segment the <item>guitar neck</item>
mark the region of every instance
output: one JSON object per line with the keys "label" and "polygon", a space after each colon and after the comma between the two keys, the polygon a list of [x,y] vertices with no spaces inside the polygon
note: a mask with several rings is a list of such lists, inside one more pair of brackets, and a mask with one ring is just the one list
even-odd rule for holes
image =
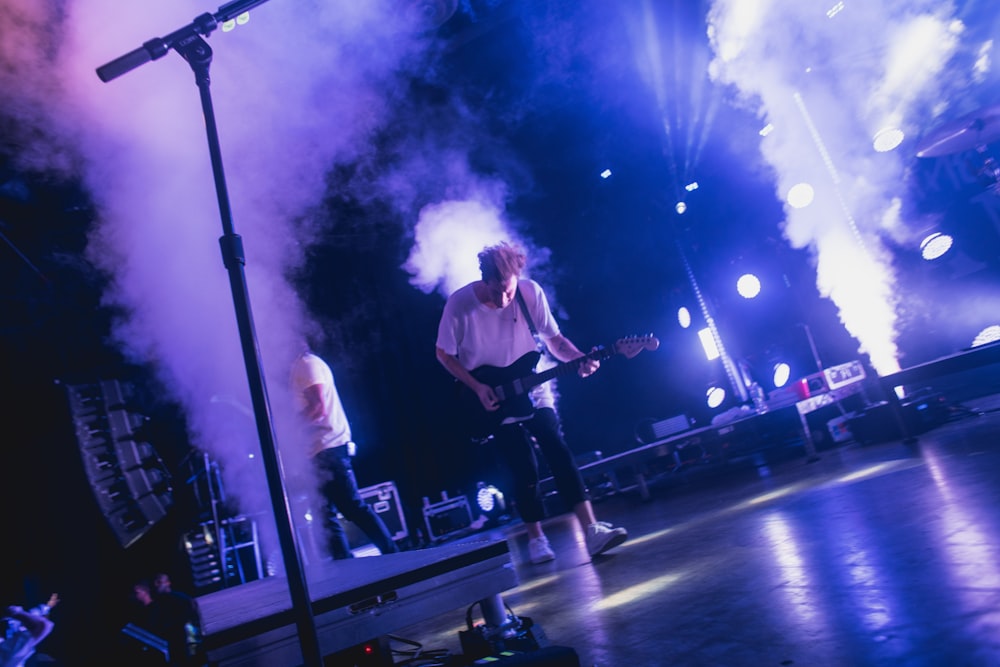
{"label": "guitar neck", "polygon": [[616,353],[601,346],[592,352],[577,359],[567,362],[561,363],[555,366],[522,379],[523,383],[530,388],[544,383],[559,376],[577,371],[582,363],[587,360],[598,360],[602,361],[612,356]]}

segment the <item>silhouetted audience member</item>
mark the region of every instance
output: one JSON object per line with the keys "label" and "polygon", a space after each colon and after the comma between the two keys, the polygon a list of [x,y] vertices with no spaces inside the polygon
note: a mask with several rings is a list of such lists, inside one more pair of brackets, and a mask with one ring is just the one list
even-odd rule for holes
{"label": "silhouetted audience member", "polygon": [[[4,635],[0,641],[0,667],[23,667],[25,661],[33,655],[38,644],[49,635],[55,625],[46,616],[49,608],[46,604],[28,611],[19,606],[13,605],[7,608],[5,614],[6,627]],[[44,613],[40,607],[45,607]]]}
{"label": "silhouetted audience member", "polygon": [[132,598],[132,608],[129,615],[131,623],[153,633],[151,615],[153,602],[152,585],[146,580],[137,581],[133,586]]}
{"label": "silhouetted audience member", "polygon": [[169,652],[169,664],[186,666],[199,664],[200,622],[197,604],[194,598],[182,592],[173,590],[170,578],[166,573],[159,573],[153,578],[152,603],[148,606],[149,614],[150,631],[166,641]]}
{"label": "silhouetted audience member", "polygon": [[120,647],[121,652],[115,664],[126,664],[136,667],[162,667],[168,664],[165,639],[158,634],[159,628],[155,627],[156,621],[153,617],[154,611],[154,603],[152,585],[146,578],[133,583],[128,616],[128,623],[122,634],[136,641],[136,643],[124,639]]}

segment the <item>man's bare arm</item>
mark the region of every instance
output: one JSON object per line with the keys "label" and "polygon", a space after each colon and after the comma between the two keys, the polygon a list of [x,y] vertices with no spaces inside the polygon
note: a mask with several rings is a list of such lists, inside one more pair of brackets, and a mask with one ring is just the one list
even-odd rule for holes
{"label": "man's bare arm", "polygon": [[[558,335],[546,340],[549,351],[560,361],[567,362],[577,359],[585,355],[567,338],[563,334]],[[582,377],[586,377],[596,371],[600,365],[600,361],[593,359],[588,359],[580,364],[579,373]]]}

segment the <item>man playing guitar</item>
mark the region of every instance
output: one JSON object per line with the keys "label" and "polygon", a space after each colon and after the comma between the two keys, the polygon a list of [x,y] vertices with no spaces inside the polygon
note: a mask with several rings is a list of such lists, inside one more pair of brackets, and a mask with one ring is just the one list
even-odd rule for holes
{"label": "man playing guitar", "polygon": [[522,250],[506,243],[484,248],[478,256],[482,278],[459,289],[448,298],[439,325],[436,347],[437,360],[478,398],[478,405],[471,408],[503,415],[491,428],[497,453],[511,470],[514,487],[512,494],[529,536],[529,556],[532,563],[542,563],[556,558],[540,525],[544,516],[533,439],[537,442],[553,474],[560,498],[572,507],[584,533],[588,554],[593,557],[619,545],[627,539],[627,530],[597,520],[572,453],[563,438],[558,416],[552,407],[528,406],[509,415],[503,410],[505,397],[497,395],[494,385],[476,376],[487,368],[504,369],[527,357],[529,366],[537,359],[529,356],[537,350],[532,328],[536,329],[552,355],[562,362],[578,362],[577,372],[584,378],[596,371],[600,364],[598,360],[583,353],[562,334],[551,312],[544,292],[534,280],[519,278],[526,263],[526,255]]}

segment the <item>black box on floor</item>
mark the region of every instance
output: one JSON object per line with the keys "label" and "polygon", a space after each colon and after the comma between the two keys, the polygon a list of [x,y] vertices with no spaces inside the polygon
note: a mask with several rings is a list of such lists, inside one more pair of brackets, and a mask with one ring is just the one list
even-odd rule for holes
{"label": "black box on floor", "polygon": [[[391,537],[397,542],[410,536],[397,487],[393,481],[388,481],[360,489],[360,494],[365,501],[382,520],[386,526]],[[354,549],[371,543],[371,539],[352,523],[346,520],[342,520],[350,548]]]}
{"label": "black box on floor", "polygon": [[452,534],[469,528],[472,522],[471,509],[467,497],[461,496],[454,498],[446,498],[437,503],[430,504],[425,500],[423,511],[428,537],[432,540],[439,540],[447,538]]}
{"label": "black box on floor", "polygon": [[[850,414],[848,424],[854,439],[863,444],[882,442],[901,438],[902,434],[890,404],[884,401],[867,407],[862,411]],[[905,398],[900,405],[902,418],[910,436],[918,435],[944,424],[948,417],[947,401],[939,394],[918,394]]]}

